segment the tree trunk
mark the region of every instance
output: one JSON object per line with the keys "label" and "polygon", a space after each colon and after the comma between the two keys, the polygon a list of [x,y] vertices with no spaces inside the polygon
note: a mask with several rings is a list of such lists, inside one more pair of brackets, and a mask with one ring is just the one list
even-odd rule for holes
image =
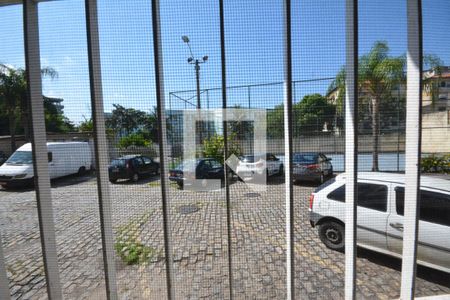
{"label": "tree trunk", "polygon": [[13,153],[16,149],[16,139],[15,135],[16,129],[16,122],[15,117],[13,112],[10,112],[9,117],[9,127],[10,137],[11,153]]}
{"label": "tree trunk", "polygon": [[379,155],[379,127],[380,123],[379,116],[379,98],[376,97],[372,99],[372,136],[373,150],[372,154],[373,156],[372,171],[379,171],[378,157]]}

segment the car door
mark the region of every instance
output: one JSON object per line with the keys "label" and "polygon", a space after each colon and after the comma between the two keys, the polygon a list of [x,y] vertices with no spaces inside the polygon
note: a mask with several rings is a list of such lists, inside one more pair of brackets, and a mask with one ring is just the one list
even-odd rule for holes
{"label": "car door", "polygon": [[[370,248],[375,247],[379,249],[387,249],[386,234],[386,227],[389,214],[388,201],[388,185],[381,183],[374,183],[367,181],[359,180],[358,184],[357,229],[357,243]],[[335,200],[341,202],[345,202],[345,185],[342,185],[327,195],[327,199]],[[335,209],[341,209],[337,205]],[[327,209],[332,209],[329,205]]]}
{"label": "car door", "polygon": [[389,189],[389,185],[382,183],[366,181],[362,180],[358,182],[358,191],[357,222],[358,226],[357,237],[358,243],[368,246],[386,250],[387,246],[386,233],[387,221],[390,213],[388,205]]}
{"label": "car door", "polygon": [[277,160],[274,155],[270,154],[267,154],[266,157],[266,162],[269,176],[273,175],[273,174],[277,173],[278,170],[277,165]]}
{"label": "car door", "polygon": [[142,159],[144,163],[144,164],[143,168],[146,174],[152,173],[155,172],[155,167],[153,163],[152,159],[151,159],[147,157],[143,156]]}
{"label": "car door", "polygon": [[53,153],[52,151],[48,151],[48,167],[50,179],[51,179],[55,178],[59,176],[58,171],[57,165],[55,163],[53,159]]}
{"label": "car door", "polygon": [[208,178],[213,179],[220,179],[224,177],[224,172],[223,165],[219,162],[215,160],[209,160],[208,162],[210,167],[208,171]]}
{"label": "car door", "polygon": [[[419,226],[417,256],[418,260],[440,266],[450,270],[450,231],[450,193],[442,191],[435,191],[431,189],[422,188],[420,194]],[[389,218],[388,225],[388,246],[389,250],[398,254],[402,255],[404,214],[404,186],[397,185],[393,191],[393,199],[395,199],[391,205],[392,213]]]}
{"label": "car door", "polygon": [[133,165],[135,169],[135,172],[139,173],[137,174],[141,174],[145,173],[144,163],[141,157],[136,157],[131,161],[133,161]]}

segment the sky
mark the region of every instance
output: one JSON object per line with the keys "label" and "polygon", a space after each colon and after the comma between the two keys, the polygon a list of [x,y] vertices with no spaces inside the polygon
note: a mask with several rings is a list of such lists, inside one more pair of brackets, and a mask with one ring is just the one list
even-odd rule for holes
{"label": "sky", "polygon": [[[98,0],[103,89],[105,111],[111,111],[114,103],[133,108],[149,111],[156,105],[150,0],[121,1],[117,0]],[[208,55],[208,61],[200,66],[201,89],[217,89],[202,93],[202,107],[219,107],[221,102],[221,69],[219,12],[218,1],[204,0],[161,0],[162,41],[164,62],[164,83],[167,108],[176,109],[184,108],[184,102],[178,98],[189,99],[195,95],[195,74],[193,65],[188,64],[189,51],[180,36],[189,35],[195,58]],[[279,82],[283,82],[283,4],[281,0],[226,0],[225,5],[225,30],[227,86],[243,86]],[[63,98],[64,112],[75,124],[91,117],[84,5],[83,0],[63,0],[39,4],[41,66],[54,68],[59,74],[55,79],[43,78],[43,92],[46,96]],[[308,80],[334,77],[345,62],[345,0],[292,0],[293,80]],[[403,55],[406,51],[406,0],[359,0],[359,54],[367,53],[376,40],[387,41],[393,55]],[[423,0],[423,30],[424,52],[438,55],[446,65],[450,65],[450,17],[450,0]],[[0,63],[24,68],[22,6],[0,7]],[[283,85],[276,84],[266,86],[230,89],[228,93],[228,104],[247,106],[250,98],[250,107],[272,107],[283,102]],[[326,92],[330,79],[295,84],[294,101],[300,101],[305,94]],[[195,108],[189,104],[185,108]]]}

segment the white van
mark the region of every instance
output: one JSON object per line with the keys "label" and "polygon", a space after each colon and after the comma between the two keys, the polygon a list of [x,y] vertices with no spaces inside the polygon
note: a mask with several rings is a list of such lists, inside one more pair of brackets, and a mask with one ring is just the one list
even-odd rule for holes
{"label": "white van", "polygon": [[[405,174],[397,174],[373,172],[371,173],[358,173],[357,239],[357,244],[361,247],[401,258],[402,252],[405,195],[404,190]],[[418,246],[417,263],[450,273],[450,180],[433,176],[426,176],[421,176]],[[318,227],[319,237],[327,247],[336,250],[344,250],[345,202],[345,174],[341,174],[316,189],[310,196],[310,222],[313,227]]]}
{"label": "white van", "polygon": [[[49,170],[50,179],[52,179],[77,173],[81,175],[92,167],[92,155],[90,146],[88,142],[47,142]],[[0,168],[0,185],[5,188],[10,187],[20,187],[32,183],[34,177],[32,151],[32,147],[31,143],[27,143],[16,150],[10,157]]]}

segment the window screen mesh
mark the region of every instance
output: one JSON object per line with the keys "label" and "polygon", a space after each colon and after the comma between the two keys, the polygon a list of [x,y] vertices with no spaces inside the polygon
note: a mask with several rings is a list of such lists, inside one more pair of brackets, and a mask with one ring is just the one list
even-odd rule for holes
{"label": "window screen mesh", "polygon": [[[287,294],[286,184],[285,117],[285,39],[292,41],[292,129],[293,163],[294,288],[296,299],[344,298],[345,192],[345,97],[346,1],[291,1],[291,37],[285,37],[283,1],[224,1],[224,46],[221,42],[219,1],[160,1],[160,44],[154,45],[152,1],[97,1],[101,79],[96,101],[102,100],[104,117],[106,144],[99,145],[102,151],[95,153],[96,121],[93,117],[91,81],[95,74],[90,73],[85,1],[69,0],[38,3],[40,49],[27,49],[40,52],[44,116],[41,122],[45,122],[53,214],[41,212],[42,218],[53,216],[56,241],[56,256],[62,294],[67,299],[106,299],[104,254],[111,250],[118,299],[156,299],[168,297],[168,279],[176,299],[284,299]],[[406,1],[360,1],[358,5],[358,79],[357,159],[361,190],[358,194],[357,265],[356,298],[399,298],[400,292],[403,216],[396,208],[407,206],[408,198],[396,204],[396,192],[403,191],[405,183],[405,135],[410,124],[406,124],[406,95],[407,13]],[[449,183],[449,62],[449,4],[445,1],[423,1],[422,179],[431,196],[440,193],[438,201],[428,207],[419,224],[416,297],[450,293],[448,269],[450,245],[440,237],[449,235],[448,218],[433,209],[445,208]],[[10,294],[13,299],[39,299],[47,294],[38,212],[39,205],[33,185],[33,166],[22,159],[31,153],[23,150],[0,167],[0,231]],[[0,6],[0,163],[4,162],[17,148],[32,140],[34,125],[27,96],[22,4]],[[102,247],[102,236],[106,228],[113,232],[112,244]],[[160,108],[165,119],[159,120],[156,88],[161,86]],[[155,61],[154,46],[161,48],[162,61]],[[97,168],[99,161],[107,161],[101,172]],[[99,198],[100,188],[106,188],[108,194]],[[160,141],[161,123],[167,128]],[[111,224],[101,222],[111,217]],[[162,188],[162,177],[168,183]]]}

